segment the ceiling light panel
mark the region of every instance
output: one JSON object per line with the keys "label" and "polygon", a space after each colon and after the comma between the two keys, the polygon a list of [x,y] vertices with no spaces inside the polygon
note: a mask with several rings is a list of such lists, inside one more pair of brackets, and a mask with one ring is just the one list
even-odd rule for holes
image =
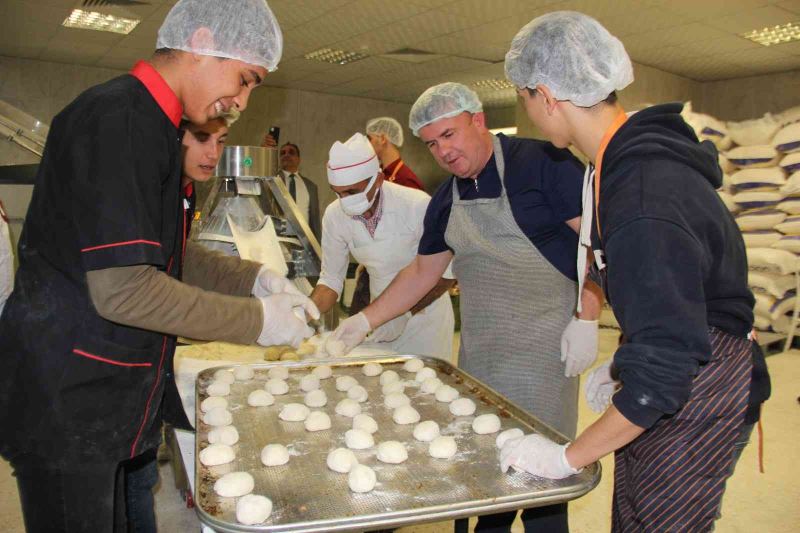
{"label": "ceiling light panel", "polygon": [[139,24],[140,20],[120,17],[93,11],[86,11],[79,9],[74,9],[71,13],[61,24],[65,27],[109,32],[127,35]]}
{"label": "ceiling light panel", "polygon": [[507,80],[503,79],[492,78],[478,81],[472,84],[475,87],[483,89],[489,89],[497,91],[506,90],[515,88],[513,84]]}
{"label": "ceiling light panel", "polygon": [[754,30],[740,34],[743,37],[764,46],[770,46],[800,40],[800,22],[791,22],[786,24],[763,28],[759,30]]}
{"label": "ceiling light panel", "polygon": [[369,56],[363,53],[329,48],[322,48],[308,53],[304,55],[304,58],[308,60],[313,60],[333,64],[343,65],[364,59]]}

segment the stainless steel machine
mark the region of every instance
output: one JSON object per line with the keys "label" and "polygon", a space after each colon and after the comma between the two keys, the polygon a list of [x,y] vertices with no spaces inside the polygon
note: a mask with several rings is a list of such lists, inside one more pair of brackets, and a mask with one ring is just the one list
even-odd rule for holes
{"label": "stainless steel machine", "polygon": [[[319,277],[321,265],[321,247],[282,179],[278,178],[277,150],[272,148],[249,146],[226,146],[217,167],[217,171],[208,196],[201,208],[198,221],[194,223],[191,237],[206,246],[232,255],[237,254],[235,234],[230,225],[231,220],[238,229],[255,235],[270,224],[274,227],[281,253],[288,269],[287,277],[294,280],[300,289],[307,294],[313,289],[308,279]],[[325,318],[325,326],[335,327],[336,318],[332,315]]]}

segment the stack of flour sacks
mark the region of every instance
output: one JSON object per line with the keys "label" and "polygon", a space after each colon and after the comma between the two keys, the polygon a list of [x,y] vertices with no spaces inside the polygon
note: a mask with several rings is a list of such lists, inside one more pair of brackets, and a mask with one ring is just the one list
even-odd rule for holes
{"label": "stack of flour sacks", "polygon": [[684,111],[684,118],[695,130],[700,138],[711,140],[720,150],[720,165],[724,173],[723,187],[718,191],[724,203],[734,215],[742,233],[747,250],[749,268],[749,283],[756,297],[755,322],[757,329],[786,333],[789,329],[796,296],[795,274],[800,270],[800,133],[800,106],[776,115],[768,114],[759,119],[737,122],[722,122],[706,115]]}

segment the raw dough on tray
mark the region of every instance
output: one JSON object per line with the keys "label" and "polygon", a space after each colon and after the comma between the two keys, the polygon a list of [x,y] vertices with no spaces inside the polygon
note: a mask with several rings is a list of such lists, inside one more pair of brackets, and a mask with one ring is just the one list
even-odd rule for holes
{"label": "raw dough on tray", "polygon": [[377,459],[382,462],[390,464],[399,464],[406,461],[408,458],[408,453],[404,444],[398,441],[384,441],[379,444],[377,448]]}
{"label": "raw dough on tray", "polygon": [[260,495],[248,494],[238,499],[236,505],[236,517],[238,522],[247,525],[254,525],[262,523],[270,516],[273,506],[272,502],[269,498]]}
{"label": "raw dough on tray", "polygon": [[280,444],[269,444],[264,447],[261,452],[261,461],[266,466],[280,466],[289,462],[289,453],[287,448]]}
{"label": "raw dough on tray", "polygon": [[373,469],[365,465],[360,465],[360,464],[353,467],[353,468],[348,475],[348,483],[350,488],[353,492],[362,493],[369,492],[374,489],[376,482],[376,475]]}
{"label": "raw dough on tray", "polygon": [[457,451],[457,447],[455,439],[449,436],[439,436],[432,441],[429,446],[429,453],[432,458],[449,459],[453,457]]}
{"label": "raw dough on tray", "polygon": [[199,452],[199,459],[202,464],[206,466],[215,466],[230,463],[235,459],[235,453],[231,446],[224,444],[211,444]]}
{"label": "raw dough on tray", "polygon": [[214,485],[214,490],[220,497],[239,497],[251,493],[254,487],[254,478],[248,472],[232,472],[224,475],[217,480]]}
{"label": "raw dough on tray", "polygon": [[265,390],[261,389],[257,389],[249,393],[247,400],[248,405],[255,407],[269,406],[274,404],[275,402],[274,396]]}
{"label": "raw dough on tray", "polygon": [[328,454],[326,462],[329,469],[341,473],[349,473],[353,467],[357,465],[358,463],[356,456],[350,449],[344,448],[338,448],[333,450]]}

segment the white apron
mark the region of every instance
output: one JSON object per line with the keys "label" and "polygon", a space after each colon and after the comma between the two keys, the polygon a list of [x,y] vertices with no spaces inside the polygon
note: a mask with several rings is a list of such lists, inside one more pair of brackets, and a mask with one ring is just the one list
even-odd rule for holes
{"label": "white apron", "polygon": [[[391,282],[400,270],[407,266],[417,256],[418,237],[406,227],[402,220],[398,220],[394,214],[384,212],[373,239],[368,243],[351,249],[351,253],[357,261],[367,269],[370,277],[370,289],[371,301],[378,297]],[[386,344],[393,350],[401,354],[426,355],[440,358],[452,363],[453,351],[454,316],[449,294],[445,293],[421,312],[415,315],[409,320],[403,333],[399,338]],[[357,222],[368,233],[361,223]]]}

